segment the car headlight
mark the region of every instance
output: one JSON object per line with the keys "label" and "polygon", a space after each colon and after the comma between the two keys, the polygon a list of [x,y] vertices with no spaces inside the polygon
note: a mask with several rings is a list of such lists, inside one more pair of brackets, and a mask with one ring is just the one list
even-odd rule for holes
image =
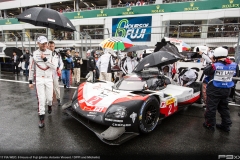
{"label": "car headlight", "polygon": [[112,105],[106,113],[106,118],[125,118],[127,116],[127,112],[126,107],[118,105]]}
{"label": "car headlight", "polygon": [[77,95],[78,91],[77,89],[76,89],[72,97],[72,100],[75,100],[76,99],[78,94]]}

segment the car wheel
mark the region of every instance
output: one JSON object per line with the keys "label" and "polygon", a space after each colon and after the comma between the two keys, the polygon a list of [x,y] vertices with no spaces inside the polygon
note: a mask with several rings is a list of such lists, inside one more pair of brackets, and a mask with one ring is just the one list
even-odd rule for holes
{"label": "car wheel", "polygon": [[140,113],[139,128],[141,133],[148,133],[154,130],[157,124],[158,124],[159,116],[159,102],[156,97],[152,96],[148,98],[141,108]]}

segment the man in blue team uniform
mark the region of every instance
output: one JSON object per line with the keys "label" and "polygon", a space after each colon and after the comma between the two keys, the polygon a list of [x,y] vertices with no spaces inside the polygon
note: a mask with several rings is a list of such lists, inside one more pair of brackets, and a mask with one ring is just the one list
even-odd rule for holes
{"label": "man in blue team uniform", "polygon": [[[209,77],[209,81],[207,85],[207,91],[206,89],[207,96],[205,117],[205,121],[203,124],[204,127],[210,130],[214,131],[215,129],[215,124],[217,128],[222,130],[228,132],[230,131],[230,127],[232,123],[230,117],[230,112],[228,106],[228,97],[230,93],[232,87],[235,85],[231,78],[234,76],[238,76],[238,72],[239,70],[238,65],[227,58],[228,52],[228,50],[224,48],[220,47],[215,49],[213,58],[216,60],[213,64],[207,66],[204,70],[204,74],[208,76]],[[220,113],[222,120],[221,124],[216,124],[216,109]]]}
{"label": "man in blue team uniform", "polygon": [[73,60],[71,56],[71,54],[69,48],[66,52],[66,53],[62,60],[64,65],[63,69],[62,70],[62,81],[64,85],[64,88],[69,88],[70,86],[70,70],[74,67],[73,64]]}

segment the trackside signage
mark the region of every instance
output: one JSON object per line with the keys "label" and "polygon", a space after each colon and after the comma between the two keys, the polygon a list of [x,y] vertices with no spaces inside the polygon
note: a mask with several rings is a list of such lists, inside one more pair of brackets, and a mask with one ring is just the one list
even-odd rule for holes
{"label": "trackside signage", "polygon": [[118,18],[113,18],[112,21],[112,36],[117,36],[124,37],[128,38],[134,42],[140,42],[151,41],[151,30],[152,20],[152,16],[145,16],[143,17],[136,17]]}

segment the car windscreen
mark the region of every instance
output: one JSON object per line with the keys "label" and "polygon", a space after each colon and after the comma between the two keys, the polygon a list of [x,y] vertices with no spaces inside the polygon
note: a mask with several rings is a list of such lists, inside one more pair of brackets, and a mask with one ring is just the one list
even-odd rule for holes
{"label": "car windscreen", "polygon": [[146,83],[146,81],[138,80],[129,80],[123,79],[121,80],[115,85],[116,89],[120,90],[131,91],[141,91]]}

